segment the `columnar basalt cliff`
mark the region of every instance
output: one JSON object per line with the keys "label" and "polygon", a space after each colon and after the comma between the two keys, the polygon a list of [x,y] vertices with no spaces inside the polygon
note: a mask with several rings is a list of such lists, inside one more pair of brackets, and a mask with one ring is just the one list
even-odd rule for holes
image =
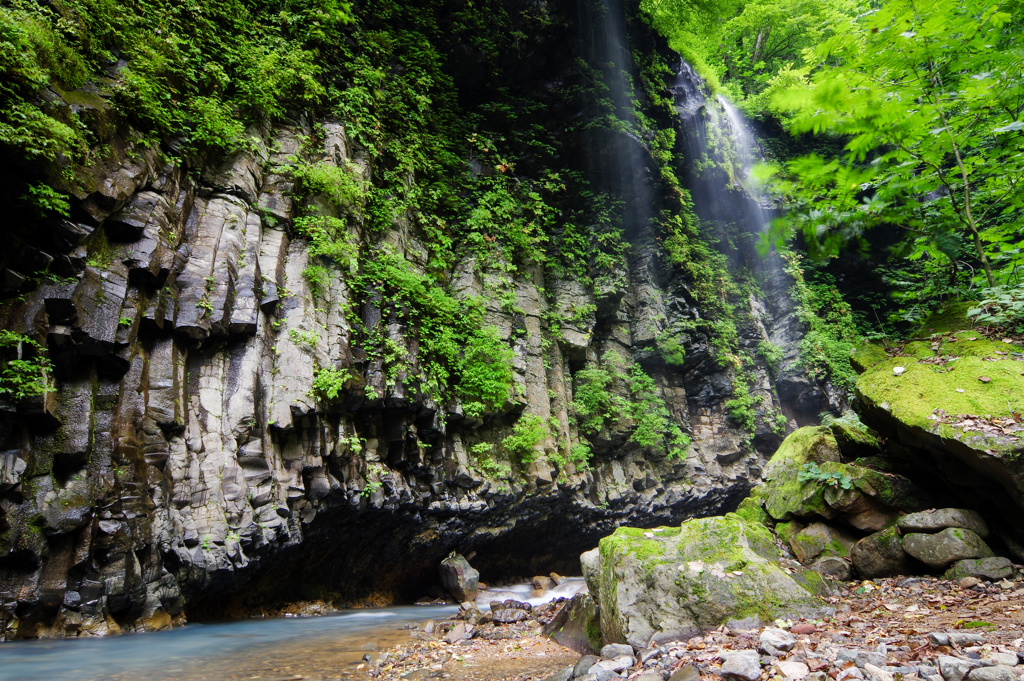
{"label": "columnar basalt cliff", "polygon": [[[446,267],[436,261],[437,230],[407,209],[391,210],[385,229],[369,224],[367,198],[343,199],[308,175],[324,172],[363,192],[393,167],[350,134],[346,119],[305,110],[249,129],[244,147],[228,153],[178,153],[177,141],[147,141],[96,90],[52,95],[51,106],[79,112],[97,134],[97,161],[73,169],[71,217],[9,227],[3,265],[2,327],[26,340],[9,349],[25,360],[47,357],[48,392],[5,401],[0,412],[0,629],[4,638],[90,634],[165,627],[195,613],[267,611],[297,600],[323,599],[338,605],[412,599],[436,578],[436,564],[452,549],[477,552],[474,562],[486,578],[566,565],[620,524],[659,525],[729,510],[754,486],[787,426],[770,371],[754,350],[773,335],[795,348],[781,281],[768,282],[772,302],[753,287],[715,294],[727,302],[735,339],[726,345],[685,262],[701,255],[670,256],[655,218],[670,213],[682,192],[665,180],[665,167],[685,177],[685,122],[672,109],[672,72],[646,84],[647,113],[679,138],[656,160],[652,141],[599,121],[609,113],[588,73],[601,71],[587,37],[595,16],[624,11],[611,3],[592,16],[567,3],[542,9],[558,20],[531,29],[518,51],[501,55],[513,97],[544,103],[545,137],[557,143],[562,172],[578,172],[613,197],[628,247],[620,261],[593,278],[481,249],[465,249]],[[424,340],[447,322],[412,307],[395,286],[443,296],[458,316],[475,314],[490,349],[458,348],[457,357],[483,352],[485,368],[509,367],[507,395],[488,402],[453,389]],[[456,36],[443,48],[457,94],[467,101],[500,85],[482,86],[478,56]],[[646,53],[669,57],[645,26],[623,20],[630,44]],[[743,383],[751,422],[741,423],[724,407]],[[331,219],[333,252],[325,250],[311,216]],[[480,162],[467,150],[465,172],[472,176],[504,173]],[[569,125],[576,120],[598,121],[583,133]],[[552,219],[560,235],[568,207]],[[509,13],[540,10],[528,2]]]}

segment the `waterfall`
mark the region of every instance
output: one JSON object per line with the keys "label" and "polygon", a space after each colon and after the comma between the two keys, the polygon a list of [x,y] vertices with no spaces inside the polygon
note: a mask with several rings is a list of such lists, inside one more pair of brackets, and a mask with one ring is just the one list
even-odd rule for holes
{"label": "waterfall", "polygon": [[706,85],[687,62],[681,61],[673,91],[676,109],[690,132],[685,139],[685,152],[691,172],[689,185],[696,213],[702,220],[724,226],[732,225],[749,234],[755,235],[764,231],[768,224],[767,201],[751,179],[751,168],[763,159],[750,125],[739,111],[723,96],[711,97]]}

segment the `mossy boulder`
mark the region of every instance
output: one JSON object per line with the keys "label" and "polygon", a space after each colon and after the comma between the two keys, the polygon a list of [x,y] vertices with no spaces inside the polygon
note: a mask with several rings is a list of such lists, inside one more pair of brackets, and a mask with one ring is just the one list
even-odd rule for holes
{"label": "mossy boulder", "polygon": [[602,644],[597,604],[589,593],[575,594],[562,608],[545,628],[545,634],[561,645],[584,655],[595,653],[601,649]]}
{"label": "mossy boulder", "polygon": [[640,649],[669,638],[683,640],[733,619],[756,618],[768,622],[778,618],[806,616],[821,617],[827,609],[820,596],[827,594],[828,586],[821,576],[811,571],[789,574],[779,565],[782,558],[770,532],[759,524],[747,522],[735,513],[724,516],[689,520],[679,527],[650,529],[620,528],[599,543],[600,566],[596,573],[588,570],[588,584],[592,594],[598,594],[601,629],[604,643],[628,643]]}
{"label": "mossy boulder", "polygon": [[831,421],[828,426],[834,437],[842,455],[848,459],[874,456],[882,452],[882,444],[877,434],[860,421],[859,417],[852,411],[848,411],[841,418]]}
{"label": "mossy boulder", "polygon": [[[795,519],[836,518],[842,513],[853,515],[868,513],[887,518],[877,527],[868,525],[861,529],[879,529],[896,518],[896,510],[910,512],[928,508],[931,500],[928,495],[905,477],[840,462],[840,455],[836,438],[829,427],[805,427],[793,432],[783,443],[765,468],[764,481],[754,492],[762,499],[765,510],[775,521],[787,521]],[[833,476],[830,480],[825,477],[800,479],[809,464],[814,464],[823,476]]]}
{"label": "mossy boulder", "polygon": [[872,366],[888,358],[886,350],[882,344],[875,342],[866,342],[852,349],[850,360],[852,366],[857,373],[862,373]]}
{"label": "mossy boulder", "polygon": [[788,542],[798,560],[802,563],[806,564],[824,554],[842,558],[847,557],[855,542],[854,538],[840,530],[820,522],[816,522],[808,526],[790,538]]}
{"label": "mossy boulder", "polygon": [[973,320],[967,316],[967,311],[978,305],[973,302],[951,303],[942,310],[930,315],[916,331],[914,335],[918,337],[928,337],[934,335],[970,329],[973,327]]}
{"label": "mossy boulder", "polygon": [[966,559],[985,558],[995,557],[993,551],[975,532],[961,528],[948,528],[934,534],[910,533],[903,537],[903,548],[910,555],[934,568],[944,569],[955,562]]}
{"label": "mossy boulder", "polygon": [[[954,459],[970,468],[981,483],[981,494],[991,497],[990,488],[1002,488],[1017,520],[1024,517],[1024,433],[990,427],[980,430],[965,429],[958,425],[964,415],[980,417],[988,422],[1009,417],[1024,405],[1024,364],[1011,358],[1009,353],[1022,351],[1019,346],[1000,342],[994,343],[970,332],[956,334],[957,341],[943,340],[939,351],[959,358],[943,366],[906,357],[893,357],[877,364],[859,376],[856,387],[861,417],[866,424],[889,438],[890,450],[894,443],[911,452],[930,452],[929,457]],[[967,480],[961,475],[951,482],[962,486]],[[919,458],[919,465],[934,465],[930,460]],[[904,367],[899,376],[893,372],[894,367]]]}
{"label": "mossy boulder", "polygon": [[748,523],[757,524],[770,528],[772,524],[771,518],[764,509],[764,500],[761,495],[762,488],[758,487],[752,491],[750,496],[741,501],[735,512],[739,516]]}
{"label": "mossy boulder", "polygon": [[816,481],[800,481],[800,474],[806,464],[821,464],[839,462],[841,457],[835,438],[827,427],[804,427],[793,432],[785,439],[765,468],[764,477],[765,482],[761,491],[764,497],[764,506],[769,515],[777,521],[783,521],[795,518],[821,516],[827,518],[835,517],[835,513],[824,501],[824,485]]}
{"label": "mossy boulder", "polygon": [[900,575],[916,574],[921,566],[904,551],[898,527],[891,527],[865,537],[855,544],[851,551],[852,565],[860,577],[867,579]]}

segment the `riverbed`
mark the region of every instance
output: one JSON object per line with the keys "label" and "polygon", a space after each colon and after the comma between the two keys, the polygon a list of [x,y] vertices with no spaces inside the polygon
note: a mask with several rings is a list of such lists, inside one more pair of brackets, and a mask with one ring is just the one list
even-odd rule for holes
{"label": "riverbed", "polygon": [[[272,617],[213,623],[198,623],[160,632],[71,639],[20,641],[0,644],[0,681],[35,681],[46,679],[69,681],[215,681],[231,679],[270,681],[305,679],[312,681],[368,677],[357,669],[365,655],[411,640],[407,625],[448,618],[457,612],[459,607],[434,605],[350,610],[315,617]],[[512,598],[538,605],[577,592],[583,585],[582,579],[571,579],[541,595],[532,595],[529,584],[481,590],[477,607],[487,608],[490,600]]]}

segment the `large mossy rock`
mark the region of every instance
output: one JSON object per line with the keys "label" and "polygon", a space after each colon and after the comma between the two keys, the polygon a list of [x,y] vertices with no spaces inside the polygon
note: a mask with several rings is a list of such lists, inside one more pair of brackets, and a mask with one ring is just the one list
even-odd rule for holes
{"label": "large mossy rock", "polygon": [[[1023,349],[1017,345],[987,338],[970,327],[963,314],[967,308],[960,304],[928,320],[922,328],[922,335],[941,334],[927,341],[908,344],[903,355],[886,358],[865,369],[855,384],[863,421],[890,439],[890,450],[894,441],[918,457],[917,465],[937,470],[953,488],[971,489],[977,503],[996,503],[1011,520],[1024,520],[1024,433],[1012,426],[1005,428],[963,429],[961,415],[977,416],[987,420],[1011,417],[1011,410],[1019,410],[1024,389],[1024,364],[1013,357]],[[942,366],[935,363],[938,357],[958,358]],[[892,370],[898,366],[904,370],[898,375]]]}
{"label": "large mossy rock", "polygon": [[818,596],[826,594],[829,586],[814,571],[787,573],[778,563],[782,558],[768,529],[756,523],[748,523],[735,513],[719,517],[692,519],[677,528],[657,528],[650,530],[620,528],[599,543],[600,563],[595,566],[593,553],[587,556],[585,573],[591,593],[598,599],[602,636],[605,643],[628,643],[638,648],[673,637],[680,641],[733,619],[756,618],[766,622],[785,617],[822,616],[827,608]]}
{"label": "large mossy rock", "polygon": [[[894,518],[896,510],[910,512],[927,508],[931,500],[926,493],[902,476],[840,462],[839,447],[830,427],[803,427],[789,435],[764,469],[764,482],[753,491],[751,497],[761,502],[766,512],[777,521],[820,518],[831,519],[845,513],[855,527],[869,531],[879,529],[867,521],[863,524],[856,522],[857,518],[878,519]],[[836,474],[849,481],[849,490],[819,479],[801,479],[801,474],[808,464],[816,464],[823,474]]]}

